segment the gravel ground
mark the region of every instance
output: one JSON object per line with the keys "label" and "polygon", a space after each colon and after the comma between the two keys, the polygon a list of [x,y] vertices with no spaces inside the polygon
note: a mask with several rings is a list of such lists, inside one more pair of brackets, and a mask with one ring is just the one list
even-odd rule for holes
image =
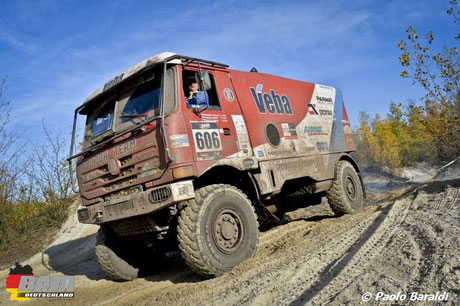
{"label": "gravel ground", "polygon": [[[125,305],[179,304],[192,305],[216,305],[247,304],[251,305],[320,304],[361,304],[363,294],[368,292],[372,295],[369,304],[391,303],[382,299],[375,300],[377,293],[407,295],[405,304],[414,292],[422,294],[448,293],[447,304],[455,305],[460,299],[460,215],[460,178],[444,181],[437,181],[390,191],[373,193],[366,201],[366,206],[358,213],[337,218],[327,213],[311,221],[302,220],[275,227],[261,233],[259,248],[255,256],[222,276],[212,279],[204,279],[192,273],[177,254],[172,254],[167,262],[161,263],[161,271],[156,275],[124,283],[113,282],[106,279],[95,258],[94,250],[96,226],[79,224],[74,215],[67,221],[55,242],[41,253],[37,254],[24,263],[32,266],[35,275],[75,275],[75,298],[72,305],[102,305],[106,304]],[[9,294],[5,289],[5,280],[10,270],[2,270],[0,274],[0,304],[9,303]],[[43,299],[23,303],[62,304],[62,300]],[[415,305],[424,305],[427,301],[416,301]]]}

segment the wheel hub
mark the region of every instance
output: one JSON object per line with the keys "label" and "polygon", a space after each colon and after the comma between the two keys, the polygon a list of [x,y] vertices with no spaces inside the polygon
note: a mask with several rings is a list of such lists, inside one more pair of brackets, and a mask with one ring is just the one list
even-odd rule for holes
{"label": "wheel hub", "polygon": [[345,183],[347,195],[350,198],[348,199],[355,200],[356,198],[356,188],[353,179],[349,176],[348,176]]}
{"label": "wheel hub", "polygon": [[216,244],[220,250],[226,253],[231,253],[237,249],[241,241],[242,235],[242,231],[241,222],[239,218],[235,213],[228,211],[222,211],[217,217],[214,224],[214,236]]}

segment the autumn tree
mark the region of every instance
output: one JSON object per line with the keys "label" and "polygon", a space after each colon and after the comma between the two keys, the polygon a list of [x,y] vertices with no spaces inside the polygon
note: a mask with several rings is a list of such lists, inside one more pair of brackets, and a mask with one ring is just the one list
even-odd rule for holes
{"label": "autumn tree", "polygon": [[[460,68],[459,54],[457,47],[445,44],[440,52],[433,52],[435,36],[431,30],[425,34],[425,40],[421,40],[413,26],[409,26],[406,31],[407,35],[407,41],[402,40],[398,44],[402,52],[399,60],[404,69],[401,73],[402,78],[412,78],[412,83],[421,85],[426,93],[423,98],[423,106],[414,108],[415,112],[420,112],[418,121],[425,127],[427,132],[432,136],[438,150],[436,153],[441,160],[459,157],[460,153],[460,80],[459,72]],[[460,24],[460,11],[456,0],[451,0],[447,13],[452,19],[457,28]],[[454,43],[460,41],[460,29],[454,39]]]}

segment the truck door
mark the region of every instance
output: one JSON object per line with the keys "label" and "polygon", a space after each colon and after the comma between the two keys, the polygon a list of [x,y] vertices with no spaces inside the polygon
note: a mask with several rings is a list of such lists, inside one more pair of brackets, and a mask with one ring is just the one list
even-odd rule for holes
{"label": "truck door", "polygon": [[198,114],[194,113],[192,108],[187,108],[186,103],[187,96],[189,95],[188,80],[195,75],[196,70],[183,69],[182,74],[182,82],[184,95],[182,101],[182,108],[189,130],[189,138],[192,138],[191,144],[194,149],[194,160],[199,161],[209,161],[227,158],[251,156],[252,152],[245,121],[234,89],[231,82],[229,73],[224,69],[207,70],[210,76],[212,87],[206,91],[209,100],[209,104],[208,108]]}

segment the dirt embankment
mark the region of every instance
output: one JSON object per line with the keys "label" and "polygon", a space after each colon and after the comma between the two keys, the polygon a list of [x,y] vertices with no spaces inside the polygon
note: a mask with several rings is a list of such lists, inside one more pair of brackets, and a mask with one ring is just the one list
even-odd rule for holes
{"label": "dirt embankment", "polygon": [[[376,193],[369,197],[365,207],[358,213],[337,218],[327,214],[309,221],[302,220],[276,227],[261,233],[259,249],[256,256],[220,277],[206,280],[192,273],[177,255],[171,257],[167,263],[161,263],[162,269],[157,275],[125,283],[118,283],[107,280],[97,264],[94,253],[95,234],[97,227],[78,224],[74,216],[67,221],[59,238],[48,248],[24,263],[33,266],[35,275],[75,275],[75,304],[123,304],[140,305],[163,304],[251,304],[255,305],[276,304],[323,304],[331,302],[335,304],[360,304],[363,293],[370,292],[374,297],[377,292],[397,294],[449,292],[448,305],[460,300],[460,218],[459,214],[460,196],[460,179],[440,182],[434,182],[420,186],[412,186],[396,191]],[[5,289],[5,281],[0,282],[0,303],[6,303],[10,296]],[[39,300],[34,303],[63,303],[55,300]],[[8,275],[8,270],[0,271],[0,279],[4,280]]]}

